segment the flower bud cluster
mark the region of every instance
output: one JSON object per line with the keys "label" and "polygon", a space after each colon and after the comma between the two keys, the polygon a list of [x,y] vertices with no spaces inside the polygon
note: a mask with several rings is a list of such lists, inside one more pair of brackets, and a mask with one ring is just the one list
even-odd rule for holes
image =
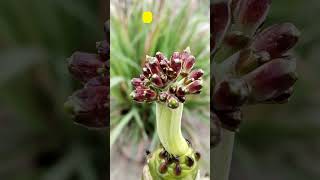
{"label": "flower bud cluster", "polygon": [[203,70],[199,69],[192,70],[195,63],[195,57],[190,53],[190,49],[188,48],[181,52],[174,52],[170,58],[171,59],[167,59],[163,53],[159,52],[156,53],[155,57],[146,56],[146,61],[142,69],[142,74],[137,78],[133,78],[131,82],[134,89],[130,96],[137,102],[151,102],[155,101],[162,102],[166,103],[168,107],[174,109],[178,107],[180,103],[184,103],[186,99],[186,95],[193,94],[197,94],[201,92],[202,86],[202,77],[204,73]]}
{"label": "flower bud cluster", "polygon": [[97,54],[86,53],[82,52],[75,52],[68,60],[68,68],[73,77],[78,80],[85,86],[81,89],[76,91],[70,96],[65,104],[65,108],[72,116],[75,122],[84,126],[92,128],[102,128],[108,126],[109,106],[109,46],[107,41],[96,42]]}
{"label": "flower bud cluster", "polygon": [[[213,48],[214,52],[213,75],[215,82],[212,93],[212,97],[214,117],[220,121],[222,127],[234,131],[238,129],[242,118],[241,107],[245,105],[264,103],[282,103],[287,102],[293,91],[293,86],[297,79],[296,68],[296,59],[290,55],[288,51],[294,47],[298,40],[300,34],[296,27],[290,23],[285,23],[273,25],[261,31],[259,28],[265,19],[271,4],[271,0],[234,0],[230,1],[223,1],[218,3],[214,3],[213,7],[222,9],[215,14],[213,27],[219,28],[213,32],[216,39],[220,39],[219,44],[215,44]],[[214,33],[216,32],[226,32],[224,33]]]}

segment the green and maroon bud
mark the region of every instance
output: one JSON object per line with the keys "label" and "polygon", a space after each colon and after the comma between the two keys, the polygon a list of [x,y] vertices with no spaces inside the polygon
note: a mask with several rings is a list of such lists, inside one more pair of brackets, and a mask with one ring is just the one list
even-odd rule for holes
{"label": "green and maroon bud", "polygon": [[69,72],[72,74],[74,78],[82,82],[86,82],[92,78],[101,75],[100,71],[98,70],[105,68],[104,63],[99,57],[98,55],[94,54],[79,52],[75,52],[69,59],[68,66]]}
{"label": "green and maroon bud", "polygon": [[189,76],[189,79],[193,80],[191,81],[198,80],[204,75],[204,71],[201,69],[197,69],[192,71],[191,72]]}
{"label": "green and maroon bud", "polygon": [[223,111],[231,111],[238,107],[242,105],[246,102],[248,97],[250,93],[250,89],[248,87],[247,83],[241,79],[228,79],[223,81],[218,84],[213,95],[213,99],[214,107],[216,110]]}
{"label": "green and maroon bud", "polygon": [[169,95],[167,101],[167,106],[170,108],[175,109],[179,107],[179,103],[178,99],[174,96],[173,95]]}
{"label": "green and maroon bud", "polygon": [[234,10],[233,14],[233,18],[235,22],[236,30],[239,30],[250,36],[254,34],[259,26],[264,22],[268,13],[269,9],[271,5],[271,0],[239,0]]}
{"label": "green and maroon bud", "polygon": [[164,84],[162,80],[158,74],[153,74],[151,77],[151,81],[156,87],[160,88],[164,86]]}
{"label": "green and maroon bud", "polygon": [[214,44],[211,44],[211,47],[213,47],[213,53],[217,49],[220,42],[223,38],[224,35],[227,30],[228,26],[229,26],[231,17],[230,16],[230,11],[229,4],[228,0],[221,0],[217,2],[215,2],[213,3],[210,8],[213,15],[210,15],[212,18],[213,16],[211,24],[213,25],[211,38],[214,38],[210,41]]}
{"label": "green and maroon bud", "polygon": [[255,50],[256,51],[265,51],[269,53],[272,59],[280,57],[294,46],[297,42],[299,38],[300,34],[299,30],[292,24],[290,23],[285,23],[281,24],[277,24],[270,27],[266,29],[257,35],[251,46],[251,48]]}
{"label": "green and maroon bud", "polygon": [[186,92],[190,93],[191,94],[196,94],[201,92],[202,86],[202,80],[196,80],[190,83],[190,84],[186,86]]}
{"label": "green and maroon bud", "polygon": [[249,99],[250,99],[250,103],[255,102],[259,102],[267,100],[273,98],[278,95],[281,94],[293,86],[297,79],[296,68],[296,64],[295,60],[290,57],[285,58],[275,59],[261,66],[252,72],[242,78],[250,85],[251,91]]}

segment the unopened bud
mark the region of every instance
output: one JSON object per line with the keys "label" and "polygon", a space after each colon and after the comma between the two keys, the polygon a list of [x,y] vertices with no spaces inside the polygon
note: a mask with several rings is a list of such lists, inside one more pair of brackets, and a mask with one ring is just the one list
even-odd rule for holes
{"label": "unopened bud", "polygon": [[249,35],[251,36],[264,21],[268,13],[271,4],[271,0],[242,0],[237,2],[237,4],[233,14],[237,30],[244,31]]}
{"label": "unopened bud", "polygon": [[202,86],[202,80],[196,80],[190,83],[190,84],[186,86],[186,91],[191,94],[196,94],[201,92]]}
{"label": "unopened bud", "polygon": [[277,24],[270,27],[266,29],[257,35],[254,41],[251,46],[255,51],[265,51],[269,53],[272,59],[280,57],[282,55],[292,48],[297,42],[300,35],[300,33],[296,27],[293,24],[289,23],[285,23],[281,24]]}
{"label": "unopened bud", "polygon": [[170,95],[167,100],[167,105],[169,108],[176,109],[179,105],[179,101],[172,95]]}
{"label": "unopened bud", "polygon": [[151,78],[151,81],[155,86],[159,87],[163,87],[164,85],[162,81],[162,80],[159,75],[155,74],[153,74]]}
{"label": "unopened bud", "polygon": [[104,64],[99,58],[96,54],[85,53],[81,52],[75,52],[69,60],[69,67],[68,67],[70,72],[73,76],[76,79],[80,81],[85,82],[92,78],[100,75],[98,71],[99,69],[104,68]]}
{"label": "unopened bud", "polygon": [[203,76],[204,72],[202,69],[199,69],[191,71],[190,76],[189,74],[189,78],[193,80],[197,80],[201,78]]}

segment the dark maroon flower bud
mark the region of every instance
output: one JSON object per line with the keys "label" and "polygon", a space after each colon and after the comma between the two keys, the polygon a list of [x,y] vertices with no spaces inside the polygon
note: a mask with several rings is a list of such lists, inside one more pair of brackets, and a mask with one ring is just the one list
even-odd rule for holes
{"label": "dark maroon flower bud", "polygon": [[186,157],[186,161],[185,159],[186,164],[188,167],[192,167],[194,163],[194,161],[191,157],[187,156]]}
{"label": "dark maroon flower bud", "polygon": [[255,51],[265,51],[269,53],[272,59],[280,57],[294,46],[297,42],[300,35],[299,31],[293,24],[289,23],[285,23],[283,24],[277,24],[270,27],[266,29],[257,35],[251,46]]}
{"label": "dark maroon flower bud", "polygon": [[196,160],[199,161],[200,157],[201,159],[201,154],[198,152],[197,151],[194,155]]}
{"label": "dark maroon flower bud", "polygon": [[159,154],[159,157],[162,159],[164,159],[168,157],[168,152],[166,150],[162,150]]}
{"label": "dark maroon flower bud", "polygon": [[297,78],[296,71],[295,73],[296,68],[296,64],[295,59],[288,58],[286,59],[283,58],[279,59],[275,59],[261,66],[252,72],[244,76],[244,80],[249,84],[251,89],[250,98],[249,98],[251,102],[259,102],[267,100],[276,96],[282,93],[291,87],[296,82]]}
{"label": "dark maroon flower bud", "polygon": [[166,173],[168,169],[168,165],[166,161],[164,162],[162,162],[159,167],[159,172],[162,174]]}
{"label": "dark maroon flower bud", "polygon": [[97,76],[101,75],[98,70],[102,68],[104,68],[104,64],[99,58],[96,54],[85,53],[81,52],[76,52],[69,58],[68,67],[70,72],[73,76],[76,79],[82,82],[86,82],[90,79]]}
{"label": "dark maroon flower bud", "polygon": [[97,41],[96,46],[98,53],[102,58],[103,59],[106,61],[108,59],[110,59],[110,55],[109,53],[110,51],[108,42],[105,39],[104,41],[98,42]]}
{"label": "dark maroon flower bud", "polygon": [[163,60],[164,60],[168,59],[164,56],[164,54],[160,52],[157,52],[156,55],[157,60],[160,62]]}
{"label": "dark maroon flower bud", "polygon": [[257,29],[264,21],[265,20],[269,10],[271,4],[271,0],[242,0],[237,2],[237,4],[233,14],[235,23],[237,28],[236,29],[241,31],[246,32],[247,35],[252,35]]}
{"label": "dark maroon flower bud", "polygon": [[143,75],[147,78],[149,78],[151,76],[151,72],[147,67],[143,67],[142,70],[143,71]]}
{"label": "dark maroon flower bud", "polygon": [[159,75],[155,74],[153,74],[151,78],[151,82],[156,86],[159,87],[163,87],[164,85],[162,80]]}
{"label": "dark maroon flower bud", "polygon": [[167,100],[168,94],[166,92],[162,92],[161,94],[160,92],[159,99],[161,102],[165,102]]}
{"label": "dark maroon flower bud", "polygon": [[175,109],[179,106],[179,102],[175,96],[171,95],[169,95],[167,101],[167,106],[170,108]]}
{"label": "dark maroon flower bud", "polygon": [[166,60],[161,60],[160,62],[160,66],[163,72],[166,73],[166,72],[169,67],[169,62]]}
{"label": "dark maroon flower bud", "polygon": [[200,80],[196,80],[192,82],[187,86],[186,87],[186,91],[191,94],[196,94],[201,92],[202,86],[202,81]]}
{"label": "dark maroon flower bud", "polygon": [[64,105],[65,109],[72,114],[75,122],[88,127],[97,128],[108,127],[108,122],[107,117],[109,113],[108,110],[109,106],[108,93],[108,86],[95,86],[93,87],[87,87],[83,89],[76,91],[73,95],[69,97],[67,102]]}
{"label": "dark maroon flower bud", "polygon": [[195,57],[191,55],[188,57],[188,58],[183,61],[183,66],[184,72],[189,72],[193,67],[195,63]]}
{"label": "dark maroon flower bud", "polygon": [[180,59],[180,53],[178,52],[174,52],[170,59],[171,62],[173,59]]}
{"label": "dark maroon flower bud", "polygon": [[152,74],[159,74],[161,72],[160,65],[157,59],[154,57],[147,56],[147,60],[148,62],[147,64]]}
{"label": "dark maroon flower bud", "polygon": [[131,83],[133,86],[134,87],[143,86],[143,81],[139,78],[133,78],[131,81]]}
{"label": "dark maroon flower bud", "polygon": [[214,39],[210,41],[214,44],[211,44],[211,47],[213,47],[213,51],[214,53],[218,46],[218,45],[223,37],[229,25],[230,21],[230,11],[229,4],[228,0],[224,0],[217,3],[213,3],[210,8],[213,13],[213,15],[211,15],[213,23],[212,21],[211,23],[213,26],[212,31],[212,36],[210,36]]}
{"label": "dark maroon flower bud", "polygon": [[180,87],[178,88],[177,88],[176,92],[175,92],[177,97],[185,96],[186,92],[185,92],[184,88]]}
{"label": "dark maroon flower bud", "polygon": [[137,102],[143,102],[145,99],[145,90],[143,89],[137,89],[135,90],[130,94],[131,98]]}
{"label": "dark maroon flower bud", "polygon": [[249,93],[249,89],[246,83],[246,82],[241,79],[228,79],[223,81],[218,84],[213,95],[213,97],[214,109],[222,111],[230,111],[244,104],[247,100]]}
{"label": "dark maroon flower bud", "polygon": [[203,76],[204,72],[202,69],[199,69],[191,71],[190,75],[189,76],[190,80],[191,78],[193,82],[193,80],[198,80],[199,79]]}
{"label": "dark maroon flower bud", "polygon": [[157,96],[157,93],[155,91],[148,89],[146,89],[145,92],[145,99],[148,103],[149,102],[156,100]]}
{"label": "dark maroon flower bud", "polygon": [[176,176],[180,176],[182,171],[181,167],[179,163],[176,163],[174,171],[174,173]]}
{"label": "dark maroon flower bud", "polygon": [[181,59],[172,59],[170,63],[170,66],[174,71],[177,77],[179,75],[182,68],[182,63]]}

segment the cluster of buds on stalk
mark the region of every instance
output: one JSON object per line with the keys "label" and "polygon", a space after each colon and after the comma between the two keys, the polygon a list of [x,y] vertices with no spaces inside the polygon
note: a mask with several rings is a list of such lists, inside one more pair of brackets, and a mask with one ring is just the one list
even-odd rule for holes
{"label": "cluster of buds on stalk", "polygon": [[217,0],[212,3],[213,15],[213,32],[212,37],[213,57],[212,68],[213,72],[212,77],[214,81],[211,94],[213,117],[217,124],[228,130],[235,131],[238,129],[242,119],[241,108],[246,105],[269,103],[283,103],[287,102],[293,92],[293,86],[297,79],[296,68],[296,60],[289,52],[297,42],[300,34],[297,28],[292,23],[284,23],[272,25],[264,29],[260,28],[264,22],[271,4],[271,0]]}
{"label": "cluster of buds on stalk", "polygon": [[[75,123],[91,128],[103,128],[108,126],[109,106],[109,61],[110,57],[109,50],[109,43],[105,40],[96,43],[97,53],[75,52],[68,60],[68,67],[69,71],[74,78],[79,81],[83,84],[83,88],[74,92],[68,99],[64,106],[67,111],[71,114],[73,118]],[[106,27],[105,32],[107,37]]]}
{"label": "cluster of buds on stalk", "polygon": [[201,69],[193,69],[195,62],[195,57],[191,55],[190,48],[186,48],[183,52],[174,52],[168,60],[163,53],[157,52],[155,57],[146,56],[146,61],[142,69],[142,74],[137,78],[132,78],[132,83],[134,90],[131,95],[132,99],[139,103],[146,102],[156,102],[156,119],[157,131],[162,147],[157,149],[147,157],[147,164],[144,169],[143,175],[143,179],[195,179],[199,174],[199,166],[198,161],[200,158],[200,153],[193,150],[190,143],[184,138],[181,132],[181,122],[183,110],[183,106],[187,95],[196,94],[200,94],[202,87],[202,77],[204,73]]}
{"label": "cluster of buds on stalk", "polygon": [[192,70],[195,63],[195,57],[190,53],[189,47],[182,52],[174,52],[168,60],[163,53],[159,52],[156,53],[155,57],[146,56],[146,63],[142,69],[143,73],[137,78],[132,78],[132,83],[134,90],[130,96],[137,102],[152,102],[154,101],[165,102],[169,108],[176,109],[179,105],[179,103],[184,103],[186,99],[186,95],[193,94],[197,94],[201,92],[202,84],[202,77],[204,73],[203,70],[199,69]]}

